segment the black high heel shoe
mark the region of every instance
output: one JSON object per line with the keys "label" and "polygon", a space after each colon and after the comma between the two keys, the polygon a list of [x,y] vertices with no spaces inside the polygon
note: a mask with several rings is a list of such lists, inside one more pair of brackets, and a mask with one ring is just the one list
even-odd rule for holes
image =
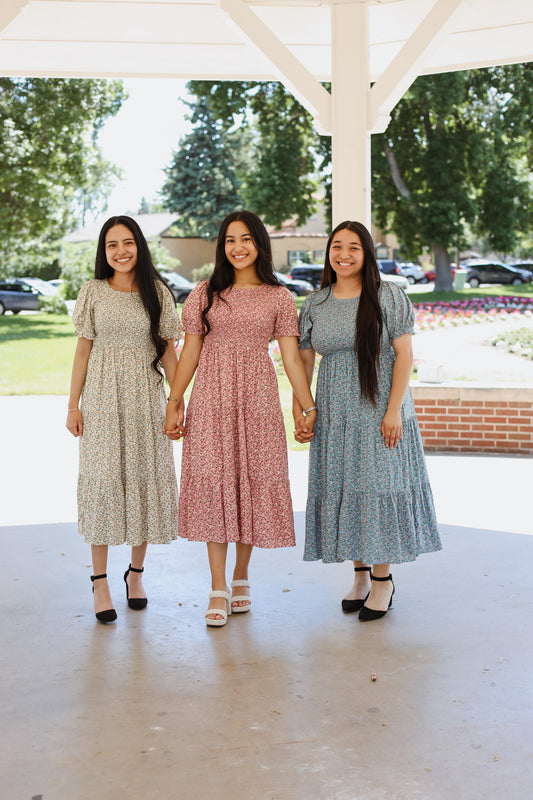
{"label": "black high heel shoe", "polygon": [[[345,613],[350,613],[358,611],[362,608],[365,602],[369,595],[368,593],[364,599],[342,599],[341,603],[342,609]],[[371,572],[371,567],[354,567],[354,572],[359,572],[366,571]]]}
{"label": "black high heel shoe", "polygon": [[[113,622],[117,619],[117,614],[114,608],[94,613],[98,621],[102,623],[106,623]],[[107,574],[105,573],[103,574],[90,576],[91,581],[93,584],[95,580],[102,579],[107,579]],[[94,593],[94,585],[92,588],[93,595]]]}
{"label": "black high heel shoe", "polygon": [[129,608],[135,610],[141,610],[146,607],[148,602],[147,598],[129,598],[129,587],[127,581],[127,577],[130,571],[137,573],[144,573],[144,567],[140,569],[134,568],[130,564],[124,575],[124,580],[126,584],[126,595],[128,603]]}
{"label": "black high heel shoe", "polygon": [[[359,614],[359,620],[364,621],[369,621],[378,619],[382,617],[386,614],[388,609],[384,611],[380,610],[375,610],[363,605]],[[385,577],[377,577],[371,574],[371,581],[378,581],[382,582],[391,580],[393,589],[389,603],[388,608],[392,607],[392,598],[395,591],[395,587],[392,578],[392,573]]]}

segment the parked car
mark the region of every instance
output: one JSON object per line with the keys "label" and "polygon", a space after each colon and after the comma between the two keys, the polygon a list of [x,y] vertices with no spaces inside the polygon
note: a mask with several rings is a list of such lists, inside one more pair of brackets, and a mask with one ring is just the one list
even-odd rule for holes
{"label": "parked car", "polygon": [[394,260],[378,259],[377,262],[378,268],[382,273],[387,274],[399,275],[400,273],[398,268],[400,263]]}
{"label": "parked car", "polygon": [[409,287],[409,283],[407,278],[401,275],[389,274],[381,273],[381,278],[382,280],[394,283],[401,288],[405,290]]}
{"label": "parked car", "polygon": [[45,282],[40,279],[26,278],[18,278],[11,281],[4,281],[0,282],[0,316],[9,310],[16,314],[23,310],[38,310],[40,306],[40,297],[47,295],[54,295],[54,290]]}
{"label": "parked car", "polygon": [[164,271],[159,270],[161,275],[169,285],[173,294],[176,303],[183,303],[187,298],[195,286],[196,285],[177,273]]}
{"label": "parked car", "polygon": [[473,288],[477,288],[481,283],[490,284],[512,284],[516,285],[531,282],[533,275],[525,269],[517,269],[501,262],[478,259],[471,259],[465,262],[461,262],[460,266],[467,271],[466,282]]}
{"label": "parked car", "polygon": [[48,281],[47,282],[54,290],[56,293],[64,282],[64,280],[60,278],[56,278]]}
{"label": "parked car", "polygon": [[413,262],[402,262],[397,265],[398,273],[407,278],[408,283],[412,285],[416,283],[427,283],[428,279],[424,270],[420,265]]}
{"label": "parked car", "polygon": [[522,269],[527,271],[533,274],[533,260],[523,260],[519,261],[508,262],[508,266],[512,267],[516,269]]}
{"label": "parked car", "polygon": [[22,283],[26,284],[36,289],[40,294],[50,296],[54,294],[53,290],[50,286],[48,282],[40,278],[23,277],[19,279]]}
{"label": "parked car", "polygon": [[274,273],[277,278],[291,293],[294,297],[306,295],[313,291],[313,285],[309,282],[305,280],[296,280],[283,273],[276,272]]}
{"label": "parked car", "polygon": [[[315,289],[319,289],[322,275],[323,265],[314,265],[308,264],[306,265],[300,265],[296,266],[291,269],[290,277],[307,280],[312,284]],[[387,273],[382,271],[381,275],[384,280],[390,280],[398,285],[403,289],[407,289],[409,285],[407,278],[398,274]]]}
{"label": "parked car", "polygon": [[299,264],[291,267],[289,277],[293,280],[301,280],[309,282],[315,290],[320,288],[321,278],[322,278],[323,266],[322,264]]}

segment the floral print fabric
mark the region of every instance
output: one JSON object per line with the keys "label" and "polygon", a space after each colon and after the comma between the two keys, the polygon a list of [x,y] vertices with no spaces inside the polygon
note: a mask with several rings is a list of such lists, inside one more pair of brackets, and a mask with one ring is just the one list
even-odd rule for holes
{"label": "floral print fabric", "polygon": [[[285,430],[280,404],[276,374],[268,350],[271,337],[298,336],[298,323],[295,303],[286,288],[263,284],[252,288],[232,287],[222,293],[222,299],[215,298],[209,313],[210,332],[205,336],[186,418],[186,431],[183,448],[179,511],[179,535],[191,540],[221,542],[240,542],[266,548],[295,545],[293,517],[289,481]],[[207,302],[206,282],[202,282],[191,293],[183,308],[183,323],[186,334],[199,335],[203,333],[201,313]]]}
{"label": "floral print fabric", "polygon": [[316,397],[318,416],[310,451],[309,489],[307,502],[304,559],[328,562],[360,560],[368,564],[395,563],[414,560],[419,554],[441,549],[432,496],[424,458],[423,447],[411,394],[408,390],[402,406],[403,433],[399,443],[392,451],[385,446],[380,428],[388,403],[395,358],[391,340],[413,331],[414,313],[410,302],[402,289],[384,280],[378,293],[384,321],[378,370],[378,393],[376,405],[361,397],[357,359],[354,349],[356,316],[359,298],[336,299],[330,289],[323,289],[307,297],[300,312],[300,350],[312,347],[322,356],[318,374]]}
{"label": "floral print fabric", "polygon": [[[78,297],[73,316],[77,335],[93,341],[82,398],[83,434],[80,439],[80,467],[78,485],[78,530],[90,544],[101,545],[166,543],[177,537],[177,486],[172,444],[163,431],[166,409],[164,386],[151,366],[156,352],[150,337],[150,323],[139,293],[126,293],[113,290],[106,280],[93,279],[83,286]],[[160,335],[166,339],[179,339],[180,326],[173,300],[167,288],[158,284],[161,307]]]}

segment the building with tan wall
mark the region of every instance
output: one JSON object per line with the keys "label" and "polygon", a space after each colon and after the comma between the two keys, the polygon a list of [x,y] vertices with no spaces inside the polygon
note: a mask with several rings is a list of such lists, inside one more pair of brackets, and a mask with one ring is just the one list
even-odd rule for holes
{"label": "building with tan wall", "polygon": [[[308,221],[305,225],[297,226],[294,219],[286,221],[280,230],[267,226],[272,246],[274,266],[277,271],[288,272],[292,266],[303,263],[323,264],[328,232],[323,207],[319,203],[319,209]],[[197,237],[180,237],[171,235],[172,226],[178,222],[178,215],[169,213],[141,214],[133,217],[140,227],[149,242],[156,242],[166,248],[173,257],[179,259],[180,265],[177,270],[182,276],[191,279],[193,270],[215,261],[216,242]],[[382,234],[379,230],[373,228],[372,232],[378,249],[378,258],[395,258],[398,244],[394,236]],[[86,241],[97,241],[103,220],[87,226],[65,237],[65,241],[74,243]]]}

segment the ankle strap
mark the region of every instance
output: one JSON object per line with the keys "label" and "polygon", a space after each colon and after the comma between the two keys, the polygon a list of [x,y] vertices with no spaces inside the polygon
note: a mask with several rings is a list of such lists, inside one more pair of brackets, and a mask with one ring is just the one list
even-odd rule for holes
{"label": "ankle strap", "polygon": [[143,573],[144,571],[144,567],[140,569],[132,567],[130,563],[128,570],[135,573]]}
{"label": "ankle strap", "polygon": [[367,571],[369,572],[371,571],[371,567],[367,566],[363,567],[354,567],[354,571],[357,572]]}
{"label": "ankle strap", "polygon": [[107,573],[103,573],[105,574],[95,575],[91,575],[90,578],[93,583],[95,580],[107,578]]}
{"label": "ankle strap", "polygon": [[392,580],[392,574],[389,573],[389,575],[385,577],[378,577],[371,574],[371,580],[374,581],[378,581],[382,582],[390,580]]}

